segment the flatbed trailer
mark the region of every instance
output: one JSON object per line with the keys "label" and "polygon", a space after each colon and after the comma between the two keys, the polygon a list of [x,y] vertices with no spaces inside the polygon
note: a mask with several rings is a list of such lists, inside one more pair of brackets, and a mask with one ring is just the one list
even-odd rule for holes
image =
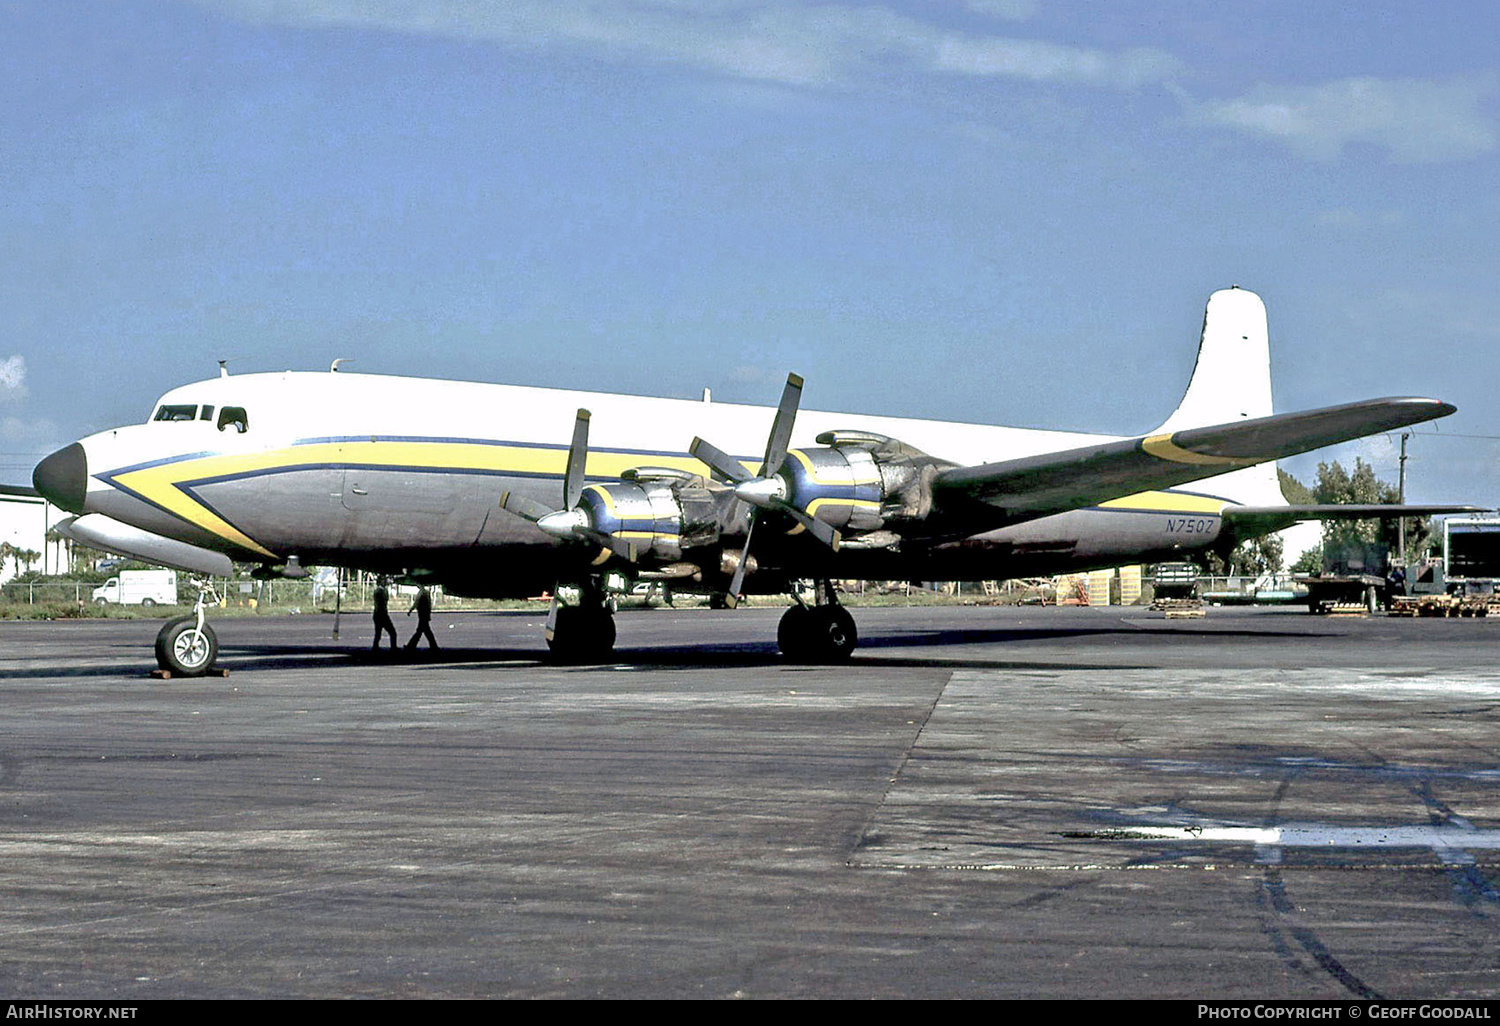
{"label": "flatbed trailer", "polygon": [[1312,614],[1368,614],[1376,611],[1380,606],[1387,583],[1383,577],[1366,574],[1324,575],[1294,575],[1295,581],[1307,589],[1306,601]]}

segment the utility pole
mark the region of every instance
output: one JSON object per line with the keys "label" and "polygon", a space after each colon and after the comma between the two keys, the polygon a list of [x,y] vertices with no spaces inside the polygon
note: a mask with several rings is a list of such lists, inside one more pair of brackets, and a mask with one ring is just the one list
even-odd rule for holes
{"label": "utility pole", "polygon": [[[1411,432],[1403,432],[1400,437],[1400,454],[1398,468],[1398,503],[1405,504],[1405,484],[1407,453],[1407,444]],[[1404,518],[1398,518],[1398,565],[1404,569],[1406,565],[1406,535]]]}

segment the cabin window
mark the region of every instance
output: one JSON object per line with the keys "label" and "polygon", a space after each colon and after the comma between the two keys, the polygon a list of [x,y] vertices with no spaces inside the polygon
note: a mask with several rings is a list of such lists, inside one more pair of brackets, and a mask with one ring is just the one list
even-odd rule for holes
{"label": "cabin window", "polygon": [[217,424],[219,430],[223,431],[232,426],[240,433],[246,432],[248,428],[248,418],[244,408],[225,406],[220,412]]}
{"label": "cabin window", "polygon": [[154,420],[159,422],[166,421],[191,421],[196,418],[198,409],[196,405],[163,405],[156,413]]}

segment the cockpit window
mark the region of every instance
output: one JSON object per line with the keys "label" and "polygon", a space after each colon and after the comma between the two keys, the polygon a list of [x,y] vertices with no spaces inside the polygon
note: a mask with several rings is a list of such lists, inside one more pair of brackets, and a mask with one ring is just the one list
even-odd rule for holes
{"label": "cockpit window", "polygon": [[219,430],[223,431],[232,426],[240,433],[246,432],[248,428],[248,417],[244,408],[225,406],[220,412],[217,424]]}
{"label": "cockpit window", "polygon": [[157,412],[154,418],[155,421],[191,421],[196,418],[198,407],[194,405],[163,405]]}
{"label": "cockpit window", "polygon": [[201,409],[201,413],[199,419],[203,421],[212,421],[215,408],[212,404],[208,405],[204,405]]}

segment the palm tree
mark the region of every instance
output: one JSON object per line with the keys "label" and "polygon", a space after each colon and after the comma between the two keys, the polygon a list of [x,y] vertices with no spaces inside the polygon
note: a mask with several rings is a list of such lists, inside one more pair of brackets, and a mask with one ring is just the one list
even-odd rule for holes
{"label": "palm tree", "polygon": [[55,526],[48,529],[46,536],[47,544],[55,546],[60,542],[63,549],[63,561],[61,565],[55,568],[54,572],[59,575],[71,572],[73,565],[73,555],[74,541],[60,534]]}

